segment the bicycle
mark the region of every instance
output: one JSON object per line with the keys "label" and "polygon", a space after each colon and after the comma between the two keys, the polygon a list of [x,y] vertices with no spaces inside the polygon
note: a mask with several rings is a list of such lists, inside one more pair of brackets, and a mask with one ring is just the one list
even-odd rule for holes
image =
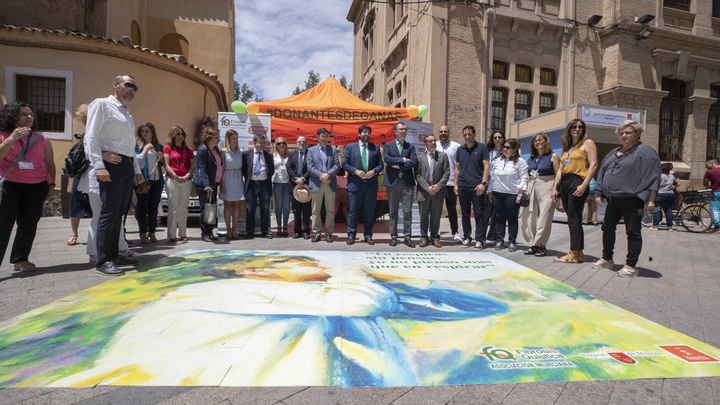
{"label": "bicycle", "polygon": [[688,232],[699,233],[707,232],[712,226],[713,222],[712,215],[707,206],[710,201],[714,198],[714,194],[712,190],[709,189],[705,190],[691,190],[678,193],[683,197],[678,211],[677,220]]}
{"label": "bicycle", "polygon": [[[711,213],[708,207],[708,203],[714,198],[713,190],[690,190],[683,192],[678,192],[680,202],[673,211],[673,215],[676,225],[682,225],[688,232],[697,233],[701,233],[705,232],[712,226],[713,222]],[[653,223],[653,214],[644,213],[642,221],[643,227],[651,227]],[[662,210],[658,207],[656,207],[655,212]]]}

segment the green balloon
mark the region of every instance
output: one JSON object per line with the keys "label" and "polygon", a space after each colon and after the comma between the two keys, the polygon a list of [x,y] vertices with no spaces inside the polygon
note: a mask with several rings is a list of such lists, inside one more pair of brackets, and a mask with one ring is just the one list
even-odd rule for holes
{"label": "green balloon", "polygon": [[423,117],[427,114],[429,110],[427,106],[425,105],[419,105],[418,108],[418,117]]}
{"label": "green balloon", "polygon": [[246,108],[246,104],[241,101],[237,100],[231,103],[231,107],[233,111],[237,113],[242,114],[247,112]]}

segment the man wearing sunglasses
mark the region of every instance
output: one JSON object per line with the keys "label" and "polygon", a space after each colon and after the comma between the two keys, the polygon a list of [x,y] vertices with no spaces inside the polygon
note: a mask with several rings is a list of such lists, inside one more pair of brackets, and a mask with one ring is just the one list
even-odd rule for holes
{"label": "man wearing sunglasses", "polygon": [[[116,76],[113,82],[114,93],[109,97],[96,99],[89,105],[86,128],[86,134],[84,139],[86,152],[94,168],[99,185],[102,204],[96,233],[97,253],[97,272],[108,275],[120,275],[125,273],[117,265],[138,264],[137,260],[119,256],[118,245],[123,219],[130,203],[134,182],[141,183],[145,181],[138,164],[134,158],[135,139],[134,135],[135,125],[127,106],[134,98],[139,89],[134,78],[126,73]],[[104,151],[106,156],[110,156],[112,160],[103,160]]]}

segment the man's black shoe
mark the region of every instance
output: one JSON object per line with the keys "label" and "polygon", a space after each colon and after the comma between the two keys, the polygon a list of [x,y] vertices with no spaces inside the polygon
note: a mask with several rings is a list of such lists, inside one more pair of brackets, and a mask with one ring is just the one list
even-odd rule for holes
{"label": "man's black shoe", "polygon": [[202,241],[207,242],[211,242],[213,241],[211,237],[207,235],[203,235],[202,237]]}
{"label": "man's black shoe", "polygon": [[407,238],[405,239],[404,240],[404,244],[409,247],[411,248],[415,248],[415,244],[413,243],[411,239]]}
{"label": "man's black shoe", "polygon": [[329,243],[333,243],[333,240],[332,235],[328,235],[330,234],[326,235],[326,242]]}
{"label": "man's black shoe", "polygon": [[140,262],[139,261],[135,259],[129,258],[125,256],[119,255],[116,259],[112,261],[113,264],[117,266],[128,265],[136,265]]}
{"label": "man's black shoe", "polygon": [[210,239],[213,241],[214,241],[218,240],[218,237],[214,235],[210,235]]}
{"label": "man's black shoe", "polygon": [[310,239],[310,233],[303,233],[303,238],[306,240]]}
{"label": "man's black shoe", "polygon": [[261,235],[263,238],[269,239],[273,239],[273,235],[269,233]]}
{"label": "man's black shoe", "polygon": [[321,238],[320,234],[315,234],[312,238],[311,242],[314,243],[320,242]]}
{"label": "man's black shoe", "polygon": [[391,242],[390,240],[389,245],[395,247],[393,246],[397,246],[397,238],[395,237],[391,237]]}
{"label": "man's black shoe", "polygon": [[298,233],[294,233],[292,237],[292,239],[298,239],[302,237],[302,234]]}
{"label": "man's black shoe", "polygon": [[125,274],[124,271],[115,266],[112,262],[107,262],[96,268],[96,272],[106,275],[115,276],[117,276]]}

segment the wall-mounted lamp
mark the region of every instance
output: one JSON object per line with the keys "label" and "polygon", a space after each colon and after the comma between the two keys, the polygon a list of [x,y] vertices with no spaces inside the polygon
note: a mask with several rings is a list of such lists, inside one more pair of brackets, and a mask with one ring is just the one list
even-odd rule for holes
{"label": "wall-mounted lamp", "polygon": [[592,26],[594,26],[601,21],[603,17],[602,15],[594,14],[592,15],[591,15],[587,21],[587,25]]}
{"label": "wall-mounted lamp", "polygon": [[637,33],[636,38],[637,40],[641,40],[646,39],[653,33],[653,31],[649,29],[642,29],[641,31]]}
{"label": "wall-mounted lamp", "polygon": [[650,14],[645,14],[639,17],[635,17],[635,22],[642,24],[647,24],[652,21],[655,17],[654,15]]}

